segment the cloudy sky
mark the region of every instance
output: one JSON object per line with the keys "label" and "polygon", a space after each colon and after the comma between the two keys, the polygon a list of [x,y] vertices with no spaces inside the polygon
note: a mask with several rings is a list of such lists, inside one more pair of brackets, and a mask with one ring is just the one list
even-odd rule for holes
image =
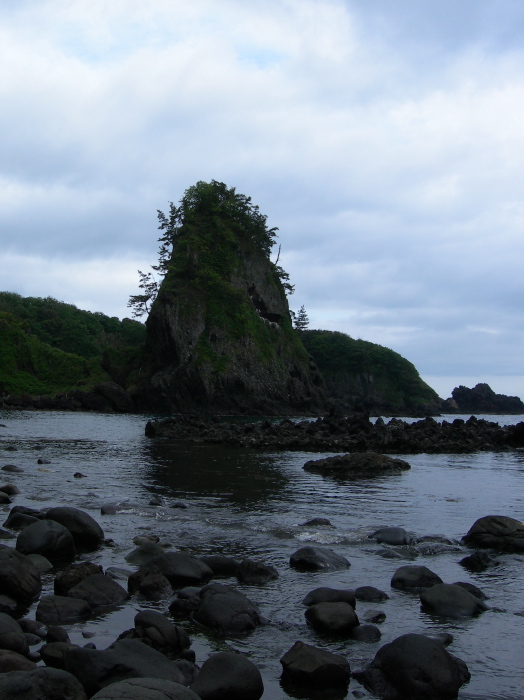
{"label": "cloudy sky", "polygon": [[50,296],[86,309],[124,318],[128,296],[137,291],[137,271],[155,262],[158,236],[156,210],[165,210],[198,180],[219,179],[251,198],[279,231],[283,264],[297,288],[289,303],[296,310],[304,303],[313,327],[337,330],[393,348],[413,362],[426,380],[446,399],[455,385],[487,381],[495,391],[524,397],[524,2],[513,0],[161,0],[2,0],[0,7],[0,288],[27,296]]}

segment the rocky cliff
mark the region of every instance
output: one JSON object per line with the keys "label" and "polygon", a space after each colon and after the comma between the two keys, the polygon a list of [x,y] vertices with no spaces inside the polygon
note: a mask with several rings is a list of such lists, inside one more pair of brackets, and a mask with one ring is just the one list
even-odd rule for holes
{"label": "rocky cliff", "polygon": [[316,412],[325,408],[324,381],[292,326],[284,287],[285,273],[268,258],[275,232],[266,228],[265,219],[248,199],[222,184],[223,183],[199,183],[188,191],[172,218],[176,224],[172,229],[172,252],[166,274],[146,323],[147,335],[138,400],[141,408],[165,412],[262,413]]}
{"label": "rocky cliff", "polygon": [[496,394],[487,383],[480,383],[471,389],[461,385],[453,390],[451,398],[446,401],[447,407],[451,412],[466,413],[507,414],[513,414],[517,415],[524,414],[524,404],[518,396],[508,396],[501,394]]}

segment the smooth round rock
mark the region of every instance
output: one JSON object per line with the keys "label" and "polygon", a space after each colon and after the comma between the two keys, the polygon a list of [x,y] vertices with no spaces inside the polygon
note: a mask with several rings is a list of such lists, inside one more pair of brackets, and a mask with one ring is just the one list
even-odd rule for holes
{"label": "smooth round rock", "polygon": [[191,685],[191,689],[203,700],[259,700],[263,694],[264,690],[262,678],[258,667],[243,655],[227,652],[220,652],[209,657],[202,666],[195,682]]}

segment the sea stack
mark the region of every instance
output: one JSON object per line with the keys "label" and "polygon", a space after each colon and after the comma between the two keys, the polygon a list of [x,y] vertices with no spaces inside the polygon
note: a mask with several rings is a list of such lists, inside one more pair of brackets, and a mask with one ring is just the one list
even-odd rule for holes
{"label": "sea stack", "polygon": [[214,181],[208,183],[200,182],[187,190],[178,208],[171,205],[171,217],[162,219],[168,232],[163,240],[172,245],[165,276],[146,323],[147,331],[146,348],[141,369],[142,381],[138,397],[142,409],[174,413],[208,412],[215,413],[279,414],[323,411],[325,407],[325,390],[323,380],[292,324],[285,287],[290,288],[287,274],[269,258],[277,230],[267,228],[266,219],[250,199],[221,183]]}

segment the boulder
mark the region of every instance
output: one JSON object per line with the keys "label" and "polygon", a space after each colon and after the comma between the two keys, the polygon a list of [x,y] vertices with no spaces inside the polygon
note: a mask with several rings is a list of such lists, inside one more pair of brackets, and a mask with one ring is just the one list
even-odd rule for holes
{"label": "boulder", "polygon": [[262,678],[259,670],[255,664],[241,654],[226,652],[220,652],[210,656],[204,663],[196,679],[190,688],[203,700],[259,700],[263,694],[264,690]]}
{"label": "boulder", "polygon": [[420,598],[423,608],[434,614],[456,618],[476,615],[488,609],[486,604],[463,587],[455,584],[450,584],[440,583],[426,589],[420,594]]}
{"label": "boulder", "polygon": [[74,676],[62,670],[45,667],[39,667],[31,671],[16,671],[0,674],[0,697],[4,700],[87,700],[87,696],[81,685]]}
{"label": "boulder", "polygon": [[468,582],[454,582],[455,585],[460,586],[471,593],[473,595],[480,600],[485,600],[489,597],[478,587]]}
{"label": "boulder", "polygon": [[481,518],[476,521],[462,540],[467,546],[475,548],[491,548],[499,551],[514,552],[524,552],[524,524],[517,520],[506,516],[494,515],[490,515]]}
{"label": "boulder", "polygon": [[88,514],[81,510],[71,507],[62,506],[49,509],[46,513],[46,518],[61,524],[69,530],[73,537],[75,545],[78,549],[86,551],[91,551],[100,546],[104,539],[104,532],[98,523]]}
{"label": "boulder", "polygon": [[316,631],[334,634],[349,634],[353,628],[360,624],[354,609],[349,603],[343,602],[324,602],[309,606],[305,613],[305,617],[309,623]]}
{"label": "boulder", "polygon": [[398,527],[386,527],[375,531],[368,538],[373,539],[378,543],[382,543],[395,546],[402,545],[408,545],[415,539],[404,528]]}
{"label": "boulder", "polygon": [[29,647],[27,640],[23,631],[18,623],[9,615],[4,613],[0,613],[0,649],[9,650],[24,655],[28,653]]}
{"label": "boulder", "polygon": [[302,571],[323,571],[344,569],[349,568],[350,562],[344,557],[327,548],[315,546],[305,546],[296,551],[290,558],[290,564],[292,567]]}
{"label": "boulder", "polygon": [[249,633],[263,622],[257,606],[239,591],[221,584],[210,584],[202,589],[200,593],[201,602],[193,617],[194,621],[222,636],[239,636]]}
{"label": "boulder", "polygon": [[166,680],[154,678],[134,678],[114,683],[104,688],[94,695],[90,700],[200,700],[199,696],[188,688],[178,683]]}
{"label": "boulder", "polygon": [[33,564],[38,570],[41,574],[49,572],[53,568],[53,564],[45,557],[39,554],[30,554],[26,556]]}
{"label": "boulder", "polygon": [[98,573],[87,577],[67,592],[67,596],[72,598],[86,601],[92,609],[103,607],[111,607],[119,605],[129,598],[129,592],[108,575]]}
{"label": "boulder", "polygon": [[354,677],[376,696],[385,700],[455,700],[462,685],[469,681],[470,675],[466,664],[461,660],[451,655],[440,642],[420,634],[406,634],[381,647],[368,668],[361,672],[353,673]]}
{"label": "boulder", "polygon": [[161,573],[169,580],[172,586],[177,587],[182,587],[188,585],[198,585],[203,583],[213,576],[213,571],[201,560],[188,554],[180,552],[168,552],[149,560],[148,565],[156,566]]}
{"label": "boulder", "polygon": [[395,475],[411,468],[409,464],[403,460],[394,458],[375,452],[364,452],[339,455],[318,460],[311,460],[305,463],[303,468],[307,471],[342,479],[355,478],[365,478],[390,474]]}
{"label": "boulder", "polygon": [[10,496],[6,493],[0,490],[0,505],[6,505],[11,503],[12,502]]}
{"label": "boulder", "polygon": [[222,555],[210,555],[201,557],[200,560],[204,562],[212,571],[215,577],[231,577],[236,576],[237,570],[240,564],[239,560],[235,559],[235,558]]}
{"label": "boulder", "polygon": [[500,562],[487,554],[486,552],[477,550],[472,555],[466,556],[458,563],[469,571],[478,573],[486,570],[494,566],[499,565]]}
{"label": "boulder", "polygon": [[155,542],[149,541],[145,539],[133,550],[125,556],[125,561],[140,567],[145,566],[149,561],[155,557],[165,555],[165,550],[160,545]]}
{"label": "boulder", "polygon": [[89,562],[83,562],[72,564],[66,567],[57,573],[54,582],[54,594],[60,596],[66,595],[68,591],[89,576],[103,573],[103,569],[100,565]]}
{"label": "boulder", "polygon": [[170,582],[161,572],[158,567],[149,565],[145,568],[139,570],[128,577],[128,590],[130,594],[140,593],[145,599],[158,601],[168,597],[172,594],[172,588]]}
{"label": "boulder", "polygon": [[121,634],[119,639],[137,639],[160,652],[170,658],[178,658],[184,651],[190,647],[191,641],[186,631],[182,628],[172,623],[166,616],[159,612],[151,609],[138,612],[134,619],[135,627]]}
{"label": "boulder", "polygon": [[323,689],[341,686],[346,688],[350,679],[350,665],[344,656],[332,653],[307,644],[298,640],[280,659],[283,669],[282,681],[289,681],[297,685],[307,688],[312,686]]}
{"label": "boulder", "polygon": [[36,619],[44,624],[57,625],[64,624],[77,621],[89,617],[92,612],[91,608],[86,601],[69,597],[49,595],[41,598],[38,604],[35,615]]}
{"label": "boulder", "polygon": [[379,602],[390,599],[389,598],[388,594],[372,586],[363,586],[355,588],[355,596],[357,600],[367,602]]}
{"label": "boulder", "polygon": [[381,632],[379,628],[372,624],[360,624],[351,630],[351,638],[356,641],[368,643],[374,643],[381,639]]}
{"label": "boulder", "polygon": [[71,533],[66,527],[55,521],[50,519],[39,520],[27,526],[19,533],[16,544],[16,549],[23,554],[40,554],[53,562],[71,559],[75,556],[75,548],[73,538]]}
{"label": "boulder", "polygon": [[8,596],[19,602],[29,603],[40,594],[42,587],[40,574],[38,570],[30,560],[24,555],[14,549],[5,547],[0,549],[0,593]]}
{"label": "boulder", "polygon": [[236,575],[240,583],[247,585],[261,585],[269,581],[277,579],[279,575],[277,571],[273,566],[267,565],[262,562],[244,558],[238,567]]}
{"label": "boulder", "polygon": [[325,587],[320,587],[308,593],[302,601],[302,604],[308,606],[323,602],[346,602],[355,608],[356,602],[355,592],[348,589],[336,589]]}
{"label": "boulder", "polygon": [[394,574],[391,581],[391,587],[400,590],[414,590],[424,588],[428,588],[438,583],[443,583],[440,577],[425,566],[407,565],[399,568]]}
{"label": "boulder", "polygon": [[15,484],[9,483],[7,483],[0,486],[0,491],[7,494],[7,495],[11,496],[19,494],[20,492],[18,488]]}
{"label": "boulder", "polygon": [[0,674],[3,674],[7,672],[18,671],[30,671],[37,668],[36,664],[25,656],[17,652],[0,648]]}
{"label": "boulder", "polygon": [[67,653],[72,646],[79,646],[77,645],[73,645],[69,642],[63,642],[58,641],[54,642],[49,642],[41,647],[40,652],[41,657],[46,666],[63,669],[65,668],[65,658]]}
{"label": "boulder", "polygon": [[66,655],[65,664],[66,670],[71,673],[80,681],[89,697],[111,684],[131,678],[154,678],[163,679],[183,684],[183,676],[175,664],[159,652],[134,639],[123,639],[117,641],[107,649],[103,650],[84,648],[71,648]]}

